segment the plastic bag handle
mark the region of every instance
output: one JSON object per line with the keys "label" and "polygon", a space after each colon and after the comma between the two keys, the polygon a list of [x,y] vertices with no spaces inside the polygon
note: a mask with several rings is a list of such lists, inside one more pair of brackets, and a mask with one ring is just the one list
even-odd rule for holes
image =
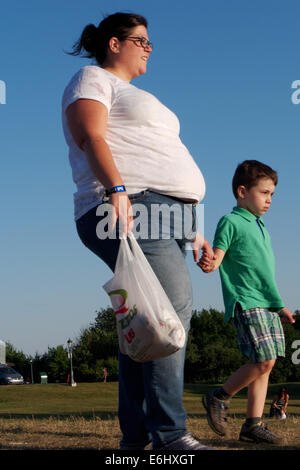
{"label": "plastic bag handle", "polygon": [[143,274],[146,274],[150,283],[152,288],[158,287],[157,288],[157,289],[161,289],[162,287],[160,282],[152,267],[146,257],[138,243],[132,232],[130,232],[128,236],[131,242],[131,248],[133,256],[133,260],[139,264],[139,266],[142,266]]}
{"label": "plastic bag handle", "polygon": [[127,238],[124,234],[120,238],[120,244],[114,271],[116,273],[123,268],[123,266],[133,262],[134,257],[132,252],[129,246]]}
{"label": "plastic bag handle", "polygon": [[131,244],[131,249],[132,253],[135,258],[143,261],[144,263],[144,258],[145,256],[134,235],[131,231],[128,235],[129,240],[130,238]]}

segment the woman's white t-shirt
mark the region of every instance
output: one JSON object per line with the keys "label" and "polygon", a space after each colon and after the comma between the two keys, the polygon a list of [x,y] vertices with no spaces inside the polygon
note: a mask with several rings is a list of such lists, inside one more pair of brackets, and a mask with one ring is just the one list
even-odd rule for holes
{"label": "woman's white t-shirt", "polygon": [[75,221],[92,208],[101,203],[105,188],[95,176],[91,170],[84,152],[78,147],[73,138],[68,127],[65,111],[69,105],[79,99],[92,99],[102,103],[108,108],[108,115],[106,141],[112,153],[113,158],[122,178],[128,194],[132,194],[148,189],[162,194],[197,203],[203,199],[205,192],[205,181],[199,168],[179,137],[180,125],[177,116],[165,106],[153,95],[138,88],[96,65],[90,65],[82,68],[74,75],[64,91],[62,102],[62,116],[64,135],[69,148],[69,159],[72,170],[73,179],[78,189],[74,194],[75,214]]}

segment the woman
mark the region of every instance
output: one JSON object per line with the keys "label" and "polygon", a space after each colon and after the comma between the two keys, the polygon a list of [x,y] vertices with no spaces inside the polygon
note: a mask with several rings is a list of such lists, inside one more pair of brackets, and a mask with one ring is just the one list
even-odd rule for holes
{"label": "woman", "polygon": [[277,395],[275,396],[273,401],[271,405],[269,417],[274,417],[274,416],[280,419],[285,419],[287,415],[287,409],[289,398],[289,396],[287,388],[283,386],[279,390]]}
{"label": "woman", "polygon": [[[146,210],[147,217],[142,224],[146,230],[138,241],[188,333],[192,306],[191,282],[185,261],[185,246],[187,241],[193,241],[194,260],[199,261],[199,248],[212,255],[211,247],[198,232],[194,233],[195,211],[194,205],[204,197],[205,185],[202,174],[179,137],[179,125],[177,117],[151,94],[137,88],[129,83],[132,79],[146,72],[147,62],[152,51],[148,36],[146,19],[139,15],[116,13],[105,18],[98,26],[88,25],[83,31],[80,39],[74,46],[73,54],[78,55],[83,51],[87,51],[87,57],[95,59],[96,64],[84,67],[72,78],[65,90],[63,98],[63,126],[66,140],[69,147],[69,158],[77,191],[74,196],[76,225],[79,236],[84,244],[114,270],[119,247],[119,238],[99,231],[99,221],[103,220],[105,207],[103,197],[106,189],[109,205],[113,207],[115,216],[112,227],[122,229],[125,234],[134,229],[133,210],[135,206]],[[185,424],[186,414],[182,401],[185,348],[168,357],[143,364],[134,362],[127,356],[119,353],[119,418],[122,437],[120,448],[124,450],[142,449],[152,441],[153,449],[207,449],[187,432]],[[170,209],[175,205],[180,208],[180,214],[190,212],[188,227],[184,226],[184,233],[178,236],[179,218],[165,222],[152,216],[151,211],[156,205]]]}

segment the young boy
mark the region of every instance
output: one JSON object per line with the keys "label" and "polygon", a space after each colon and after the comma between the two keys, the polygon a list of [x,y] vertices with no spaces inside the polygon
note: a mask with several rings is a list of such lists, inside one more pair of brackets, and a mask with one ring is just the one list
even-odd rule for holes
{"label": "young boy", "polygon": [[282,439],[267,429],[262,422],[262,418],[268,385],[269,376],[278,356],[285,356],[285,341],[281,323],[295,323],[292,312],[285,308],[276,286],[274,257],[269,236],[261,216],[268,212],[277,182],[277,173],[268,166],[255,160],[246,160],[238,166],[233,177],[232,186],[237,205],[230,214],[222,217],[218,224],[213,242],[215,260],[202,256],[198,264],[204,272],[211,272],[219,267],[225,308],[225,321],[232,321],[236,327],[240,351],[250,360],[230,377],[222,387],[206,394],[202,400],[207,412],[208,423],[215,432],[222,436],[226,435],[226,411],[229,399],[248,385],[248,398],[246,420],[241,429],[239,439],[243,441],[258,442],[280,443]]}

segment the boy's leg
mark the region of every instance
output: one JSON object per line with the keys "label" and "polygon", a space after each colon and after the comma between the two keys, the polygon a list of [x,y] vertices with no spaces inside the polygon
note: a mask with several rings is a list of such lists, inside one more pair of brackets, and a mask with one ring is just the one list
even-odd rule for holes
{"label": "boy's leg", "polygon": [[[227,391],[227,393],[233,395],[243,388],[248,385],[248,396],[246,420],[242,427],[239,438],[241,441],[252,442],[263,442],[277,444],[282,442],[281,438],[268,430],[262,423],[262,419],[267,392],[270,373],[275,363],[275,359],[271,359],[260,363],[254,363],[246,364],[239,369],[224,385],[223,389]],[[251,381],[247,385],[247,376]],[[252,377],[256,377],[254,381]]]}
{"label": "boy's leg", "polygon": [[[218,434],[224,436],[227,432],[226,412],[227,406],[227,401],[238,392],[249,385],[250,395],[250,401],[248,391],[248,403],[247,418],[257,417],[261,417],[262,414],[252,414],[264,407],[269,375],[276,360],[272,360],[259,363],[248,363],[239,368],[226,382],[221,389],[216,389],[208,393],[203,399],[203,404],[207,411],[208,415],[208,421],[212,429]],[[257,382],[257,386],[251,385]],[[260,384],[262,387],[260,390]]]}
{"label": "boy's leg", "polygon": [[267,371],[268,366],[263,363],[247,363],[240,367],[226,382],[223,386],[224,391],[231,397],[260,377],[263,374]]}
{"label": "boy's leg", "polygon": [[[252,362],[244,365],[228,379],[221,389],[218,389],[208,393],[203,399],[203,404],[207,411],[208,422],[214,431],[220,435],[226,435],[226,400],[228,400],[239,391],[250,384],[259,379],[262,375],[267,374],[267,384],[268,378],[275,361],[274,357],[280,356],[284,356],[284,335],[278,315],[268,311],[267,309],[252,309],[243,311],[238,302],[235,309],[234,325],[237,331],[239,347],[242,353],[249,358]],[[257,399],[253,401],[252,397],[257,391],[257,387],[253,385],[253,395],[250,394],[250,400],[248,412],[252,415],[251,420],[260,421],[261,414],[253,417],[253,413],[263,409],[265,398],[266,390],[256,395]]]}
{"label": "boy's leg", "polygon": [[267,393],[270,372],[275,364],[275,360],[270,360],[262,363],[268,370],[253,381],[249,385],[248,390],[248,394],[247,411],[246,418],[249,419],[263,416],[264,407]]}

